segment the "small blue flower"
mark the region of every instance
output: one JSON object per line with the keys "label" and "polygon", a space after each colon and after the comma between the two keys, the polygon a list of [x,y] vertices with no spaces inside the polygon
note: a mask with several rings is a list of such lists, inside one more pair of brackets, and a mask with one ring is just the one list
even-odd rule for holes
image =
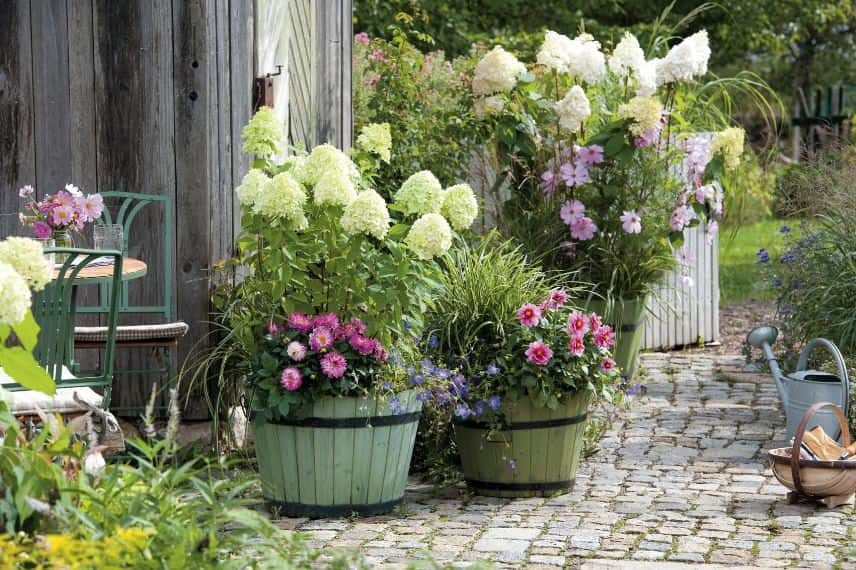
{"label": "small blue flower", "polygon": [[434,372],[439,378],[446,379],[450,377],[451,375],[451,371],[447,369],[443,368],[436,368]]}
{"label": "small blue flower", "polygon": [[437,390],[434,395],[438,403],[443,404],[450,402],[450,396],[446,391],[442,390]]}
{"label": "small blue flower", "polygon": [[490,397],[487,401],[488,406],[494,411],[498,411],[501,406],[501,399],[499,395],[495,395]]}
{"label": "small blue flower", "polygon": [[482,400],[476,403],[473,407],[473,410],[476,416],[481,416],[485,413],[486,401]]}
{"label": "small blue flower", "polygon": [[430,334],[428,340],[428,348],[432,350],[434,350],[438,348],[440,343],[439,344],[439,340],[436,335],[432,334]]}
{"label": "small blue flower", "polygon": [[455,410],[455,415],[460,418],[465,419],[471,416],[473,412],[466,403],[459,403]]}
{"label": "small blue flower", "polygon": [[781,257],[781,263],[786,264],[797,260],[797,255],[792,252],[788,252]]}
{"label": "small blue flower", "polygon": [[630,396],[633,396],[638,394],[641,393],[641,388],[642,388],[640,383],[635,384],[626,389],[626,394]]}
{"label": "small blue flower", "polygon": [[486,373],[489,376],[493,376],[499,373],[500,369],[496,364],[492,363],[487,366]]}
{"label": "small blue flower", "polygon": [[418,401],[424,403],[430,401],[432,396],[430,391],[425,390],[419,392],[416,397]]}
{"label": "small blue flower", "polygon": [[415,370],[414,366],[410,365],[406,369],[408,376],[412,378],[415,374],[416,373]]}
{"label": "small blue flower", "polygon": [[403,325],[406,331],[407,329],[407,331],[411,330],[411,326],[409,322],[405,319],[403,319]]}
{"label": "small blue flower", "polygon": [[422,337],[420,336],[415,336],[415,334],[412,338],[414,344],[418,346],[421,342],[422,341]]}
{"label": "small blue flower", "polygon": [[516,468],[516,463],[514,460],[510,460],[508,463],[509,469],[511,470],[515,470]]}
{"label": "small blue flower", "polygon": [[785,315],[790,313],[790,306],[787,304],[783,304],[778,308],[778,312],[781,314]]}
{"label": "small blue flower", "polygon": [[757,253],[758,260],[757,263],[765,263],[769,262],[770,256],[769,258],[769,254],[765,249],[761,248]]}
{"label": "small blue flower", "polygon": [[382,384],[382,388],[385,390],[391,390],[392,388],[392,384],[389,382],[385,382]]}
{"label": "small blue flower", "polygon": [[390,409],[393,414],[399,414],[403,408],[399,396],[392,396],[389,401],[389,405]]}
{"label": "small blue flower", "polygon": [[435,372],[435,367],[433,363],[430,359],[422,360],[420,364],[423,372],[431,374]]}
{"label": "small blue flower", "polygon": [[420,385],[424,383],[425,381],[425,376],[422,374],[415,374],[411,379],[412,384],[416,385]]}
{"label": "small blue flower", "polygon": [[782,227],[781,225],[780,232],[783,233],[787,233],[791,231],[791,228],[787,225],[783,225]]}

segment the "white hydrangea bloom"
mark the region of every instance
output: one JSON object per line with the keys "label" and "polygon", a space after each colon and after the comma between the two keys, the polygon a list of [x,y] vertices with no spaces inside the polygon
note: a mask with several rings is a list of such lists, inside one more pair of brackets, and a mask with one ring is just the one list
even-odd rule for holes
{"label": "white hydrangea bloom", "polygon": [[501,112],[504,108],[505,102],[501,96],[495,95],[477,99],[474,104],[474,113],[480,118],[490,114]]}
{"label": "white hydrangea bloom", "polygon": [[672,48],[664,58],[657,63],[657,82],[659,86],[677,81],[684,81],[699,77],[707,73],[708,63],[711,53],[707,32],[703,30],[688,37]]}
{"label": "white hydrangea bloom", "polygon": [[241,204],[252,206],[255,202],[263,190],[264,186],[269,182],[269,178],[261,169],[251,169],[243,178],[241,183],[235,190]]}
{"label": "white hydrangea bloom", "polygon": [[473,91],[476,96],[490,95],[501,92],[507,92],[514,88],[520,75],[526,72],[526,67],[512,54],[507,52],[500,46],[496,46],[482,58],[476,67],[472,83]]}
{"label": "white hydrangea bloom", "polygon": [[609,68],[614,74],[623,79],[628,77],[633,73],[638,76],[638,70],[644,66],[646,62],[643,50],[642,50],[636,37],[629,32],[625,32],[625,34],[621,40],[616,46],[608,61]]}
{"label": "white hydrangea bloom", "polygon": [[293,223],[297,229],[304,229],[308,224],[304,211],[304,205],[307,200],[306,192],[297,180],[288,172],[283,172],[273,177],[265,186],[255,202],[254,211],[259,214],[274,218],[283,218]]}
{"label": "white hydrangea bloom", "polygon": [[[31,304],[31,295],[26,279],[22,276],[8,263],[0,262],[0,325],[16,325],[23,320]],[[40,251],[40,257],[44,259]]]}
{"label": "white hydrangea bloom", "polygon": [[36,291],[41,291],[51,280],[53,268],[48,263],[45,258],[42,245],[33,239],[22,237],[10,237],[0,243],[0,262],[11,265],[16,272],[25,279],[29,287]]}
{"label": "white hydrangea bloom", "polygon": [[411,175],[402,185],[394,197],[394,203],[403,208],[406,214],[416,214],[439,213],[444,200],[444,192],[439,181],[432,172],[425,170]]}
{"label": "white hydrangea bloom", "polygon": [[374,190],[369,189],[360,193],[350,205],[346,207],[340,222],[344,230],[350,234],[365,234],[370,235],[380,240],[384,239],[389,229],[390,217],[387,205],[382,196]]}
{"label": "white hydrangea bloom", "polygon": [[416,220],[404,240],[407,245],[422,259],[429,260],[437,256],[443,255],[451,247],[452,241],[451,229],[446,219],[438,213],[428,213]]}
{"label": "white hydrangea bloom", "polygon": [[467,184],[463,183],[451,187],[446,190],[444,200],[441,211],[442,215],[449,221],[452,227],[459,231],[465,230],[471,226],[478,213],[478,203],[471,187]]}
{"label": "white hydrangea bloom", "polygon": [[537,55],[537,63],[557,72],[563,73],[567,72],[569,59],[570,55],[575,49],[573,40],[562,34],[552,31],[546,31],[545,39]]}
{"label": "white hydrangea bloom", "polygon": [[392,143],[391,132],[389,123],[372,123],[366,125],[362,128],[357,140],[358,144],[367,151],[377,155],[385,162],[389,163],[391,156],[391,151]]}
{"label": "white hydrangea bloom", "polygon": [[606,63],[604,55],[600,52],[600,45],[590,34],[583,34],[572,40],[565,36],[549,30],[545,36],[545,40],[537,56],[537,62],[561,73],[566,73],[588,83],[596,83],[606,76]]}
{"label": "white hydrangea bloom", "polygon": [[556,104],[555,110],[559,118],[560,127],[570,133],[578,132],[583,122],[591,115],[591,110],[589,101],[584,91],[580,86],[574,84],[563,99]]}
{"label": "white hydrangea bloom", "polygon": [[655,94],[658,86],[657,77],[657,60],[645,61],[635,72],[637,82],[636,95],[643,97],[651,96]]}
{"label": "white hydrangea bloom", "polygon": [[314,202],[320,206],[328,205],[347,206],[356,199],[357,193],[351,178],[344,172],[340,170],[331,170],[321,175],[321,176],[313,188],[313,196]]}
{"label": "white hydrangea bloom", "polygon": [[736,168],[739,164],[743,152],[744,146],[745,133],[742,128],[734,127],[729,127],[722,131],[715,133],[711,141],[710,146],[711,154],[721,156],[726,167],[730,169]]}
{"label": "white hydrangea bloom", "polygon": [[642,137],[650,130],[656,127],[659,123],[662,113],[662,105],[658,98],[654,97],[635,97],[628,102],[619,106],[617,112],[619,118],[632,120],[633,122],[629,129],[631,133],[638,137]]}
{"label": "white hydrangea bloom", "polygon": [[317,184],[322,175],[331,171],[338,171],[348,176],[353,180],[357,180],[359,176],[359,171],[348,155],[330,144],[324,144],[315,147],[306,159],[301,167],[296,169],[295,175],[299,176],[298,180],[307,186],[313,186]]}

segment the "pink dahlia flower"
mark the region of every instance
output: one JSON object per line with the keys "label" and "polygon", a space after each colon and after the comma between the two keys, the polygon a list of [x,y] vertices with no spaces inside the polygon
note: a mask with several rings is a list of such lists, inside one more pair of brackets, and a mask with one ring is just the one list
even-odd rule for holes
{"label": "pink dahlia flower", "polygon": [[324,327],[332,331],[336,329],[339,325],[339,321],[338,316],[334,313],[328,313],[328,314],[316,316],[313,320],[313,327],[315,328]]}
{"label": "pink dahlia flower", "polygon": [[537,326],[542,315],[541,309],[538,306],[531,304],[525,304],[518,310],[517,315],[521,324],[526,327],[532,327]]}
{"label": "pink dahlia flower", "polygon": [[590,325],[589,320],[583,313],[575,311],[568,316],[568,330],[571,335],[583,335],[589,331],[589,327]]}
{"label": "pink dahlia flower", "polygon": [[334,340],[334,336],[331,330],[326,327],[322,326],[314,329],[314,330],[310,335],[309,340],[310,348],[315,351],[320,351],[332,346]]}
{"label": "pink dahlia flower", "polygon": [[602,320],[599,315],[595,313],[591,313],[588,318],[589,318],[589,329],[595,331],[603,325]]}
{"label": "pink dahlia flower", "polygon": [[331,351],[322,357],[320,364],[321,366],[322,373],[329,378],[339,378],[343,376],[347,368],[347,361],[342,355],[334,351]]}
{"label": "pink dahlia flower", "polygon": [[280,382],[283,388],[288,391],[294,391],[300,388],[302,384],[302,374],[297,368],[291,367],[283,369]]}
{"label": "pink dahlia flower", "polygon": [[594,333],[594,343],[598,348],[609,349],[615,343],[614,333],[612,329],[609,325],[605,325],[596,329]]}
{"label": "pink dahlia flower", "polygon": [[573,335],[570,340],[568,345],[568,349],[572,356],[579,357],[583,355],[585,351],[585,344],[583,335]]}
{"label": "pink dahlia flower", "polygon": [[608,374],[612,373],[616,368],[616,362],[611,358],[606,358],[601,362],[600,367],[602,371]]}
{"label": "pink dahlia flower", "polygon": [[354,334],[349,338],[349,343],[352,348],[360,354],[366,356],[374,353],[378,342],[374,339],[358,334]]}
{"label": "pink dahlia flower", "polygon": [[290,358],[295,361],[301,361],[306,357],[307,350],[306,346],[301,343],[296,341],[293,341],[287,345],[286,351]]}
{"label": "pink dahlia flower", "polygon": [[553,356],[553,352],[549,345],[541,341],[533,341],[527,348],[526,353],[527,361],[535,364],[539,366],[543,366],[547,364]]}
{"label": "pink dahlia flower", "polygon": [[288,326],[292,329],[301,332],[309,332],[313,327],[312,319],[303,313],[297,312],[293,312],[288,318]]}

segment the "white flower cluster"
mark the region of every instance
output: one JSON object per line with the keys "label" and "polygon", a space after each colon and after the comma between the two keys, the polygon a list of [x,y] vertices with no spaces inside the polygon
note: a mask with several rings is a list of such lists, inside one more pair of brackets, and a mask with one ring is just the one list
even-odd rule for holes
{"label": "white flower cluster", "polygon": [[581,125],[591,114],[591,110],[589,101],[583,89],[579,85],[574,85],[568,92],[562,100],[556,103],[555,110],[559,118],[560,127],[570,133],[574,133],[580,130]]}
{"label": "white flower cluster", "polygon": [[438,213],[428,213],[416,220],[405,238],[405,242],[421,259],[428,260],[444,254],[451,247],[452,241],[451,229],[446,219]]}
{"label": "white flower cluster", "polygon": [[305,229],[309,223],[304,212],[304,206],[307,200],[305,191],[299,182],[288,172],[283,172],[275,176],[266,184],[254,203],[253,209],[256,213],[270,217],[284,219],[292,223],[298,229]]}
{"label": "white flower cluster", "polygon": [[662,113],[662,105],[659,99],[655,97],[635,97],[628,102],[619,106],[617,112],[619,118],[632,120],[632,124],[629,129],[631,133],[638,137],[643,137],[648,131],[657,127],[660,121]]}
{"label": "white flower cluster", "polygon": [[502,92],[507,92],[514,88],[520,75],[526,72],[526,67],[513,54],[506,52],[501,46],[496,46],[482,58],[476,67],[472,83],[473,91],[476,96],[491,95]]}
{"label": "white flower cluster", "polygon": [[501,112],[505,106],[505,102],[502,97],[494,95],[477,99],[474,104],[474,111],[477,117],[481,118],[487,115]]}
{"label": "white flower cluster", "polygon": [[443,204],[444,196],[442,185],[432,172],[425,170],[411,175],[402,185],[394,197],[394,203],[402,208],[406,215],[418,215],[430,213],[439,213]]}
{"label": "white flower cluster", "polygon": [[468,184],[463,183],[451,187],[446,190],[444,199],[441,210],[442,215],[449,221],[452,227],[459,231],[465,230],[471,226],[478,213],[478,204],[472,189]]}
{"label": "white flower cluster", "polygon": [[734,127],[729,127],[722,131],[715,133],[710,144],[711,153],[722,157],[725,166],[729,169],[735,169],[739,164],[741,155],[743,154],[745,133],[742,128]]}
{"label": "white flower cluster", "polygon": [[344,173],[353,180],[357,180],[359,176],[359,171],[348,155],[330,144],[322,144],[314,148],[304,162],[293,170],[294,176],[302,183],[307,186],[314,186],[324,174],[333,171]]}
{"label": "white flower cluster", "polygon": [[346,207],[340,222],[344,230],[350,234],[364,234],[372,236],[380,240],[384,239],[389,229],[390,217],[386,202],[375,190],[370,189],[359,193],[354,201]]}
{"label": "white flower cluster", "polygon": [[391,153],[392,143],[391,132],[389,123],[372,123],[366,125],[362,128],[357,140],[357,142],[362,148],[371,153],[378,155],[384,162],[389,163],[391,158]]}
{"label": "white flower cluster", "polygon": [[347,172],[339,170],[330,170],[321,176],[313,188],[313,196],[314,202],[320,206],[328,205],[341,206],[347,206],[356,199],[357,193],[353,183]]}
{"label": "white flower cluster", "polygon": [[621,79],[628,79],[633,76],[636,81],[636,95],[641,96],[649,96],[654,94],[657,88],[656,77],[657,65],[655,61],[647,61],[637,39],[633,34],[626,32],[622,39],[616,46],[608,61],[609,69]]}
{"label": "white flower cluster", "polygon": [[20,276],[24,278],[30,288],[35,291],[41,291],[50,282],[53,269],[46,260],[41,243],[34,240],[22,237],[10,237],[0,243],[0,262],[10,265]]}
{"label": "white flower cluster", "polygon": [[31,295],[25,278],[17,272],[13,266],[4,262],[0,262],[0,325],[15,326],[23,320],[31,304]]}
{"label": "white flower cluster", "polygon": [[255,203],[263,191],[265,186],[270,180],[268,176],[260,169],[251,169],[244,177],[240,185],[235,190],[241,204],[252,207]]}
{"label": "white flower cluster", "polygon": [[250,121],[244,128],[242,132],[243,146],[243,151],[249,154],[253,154],[260,159],[270,159],[281,152],[281,145],[284,135],[282,123],[270,107],[262,106],[254,115]]}
{"label": "white flower cluster", "polygon": [[662,85],[678,81],[686,81],[706,74],[711,53],[707,31],[702,30],[684,39],[684,40],[672,48],[662,60],[656,60],[657,70],[657,84]]}
{"label": "white flower cluster", "polygon": [[582,34],[574,39],[552,31],[547,31],[545,40],[537,55],[537,63],[545,66],[560,73],[566,73],[587,83],[592,84],[598,82],[606,76],[606,64],[604,55],[600,50],[600,43],[588,34]]}

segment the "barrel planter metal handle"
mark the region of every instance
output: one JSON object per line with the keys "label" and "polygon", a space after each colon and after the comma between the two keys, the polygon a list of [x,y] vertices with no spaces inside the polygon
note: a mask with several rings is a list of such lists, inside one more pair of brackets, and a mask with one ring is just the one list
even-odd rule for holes
{"label": "barrel planter metal handle", "polygon": [[366,516],[392,511],[403,499],[421,408],[414,392],[408,391],[399,395],[402,404],[400,413],[392,413],[387,402],[360,398],[326,398],[315,403],[306,415],[290,416],[272,423],[256,416],[253,421],[255,444],[264,495],[271,508],[286,516],[297,517],[340,517],[355,514]]}
{"label": "barrel planter metal handle", "polygon": [[573,487],[582,447],[590,395],[586,392],[567,397],[556,410],[536,408],[527,397],[504,408],[508,422],[497,430],[491,430],[490,424],[471,420],[456,420],[455,434],[466,482],[475,493],[488,496],[515,497],[549,496],[569,492]]}

